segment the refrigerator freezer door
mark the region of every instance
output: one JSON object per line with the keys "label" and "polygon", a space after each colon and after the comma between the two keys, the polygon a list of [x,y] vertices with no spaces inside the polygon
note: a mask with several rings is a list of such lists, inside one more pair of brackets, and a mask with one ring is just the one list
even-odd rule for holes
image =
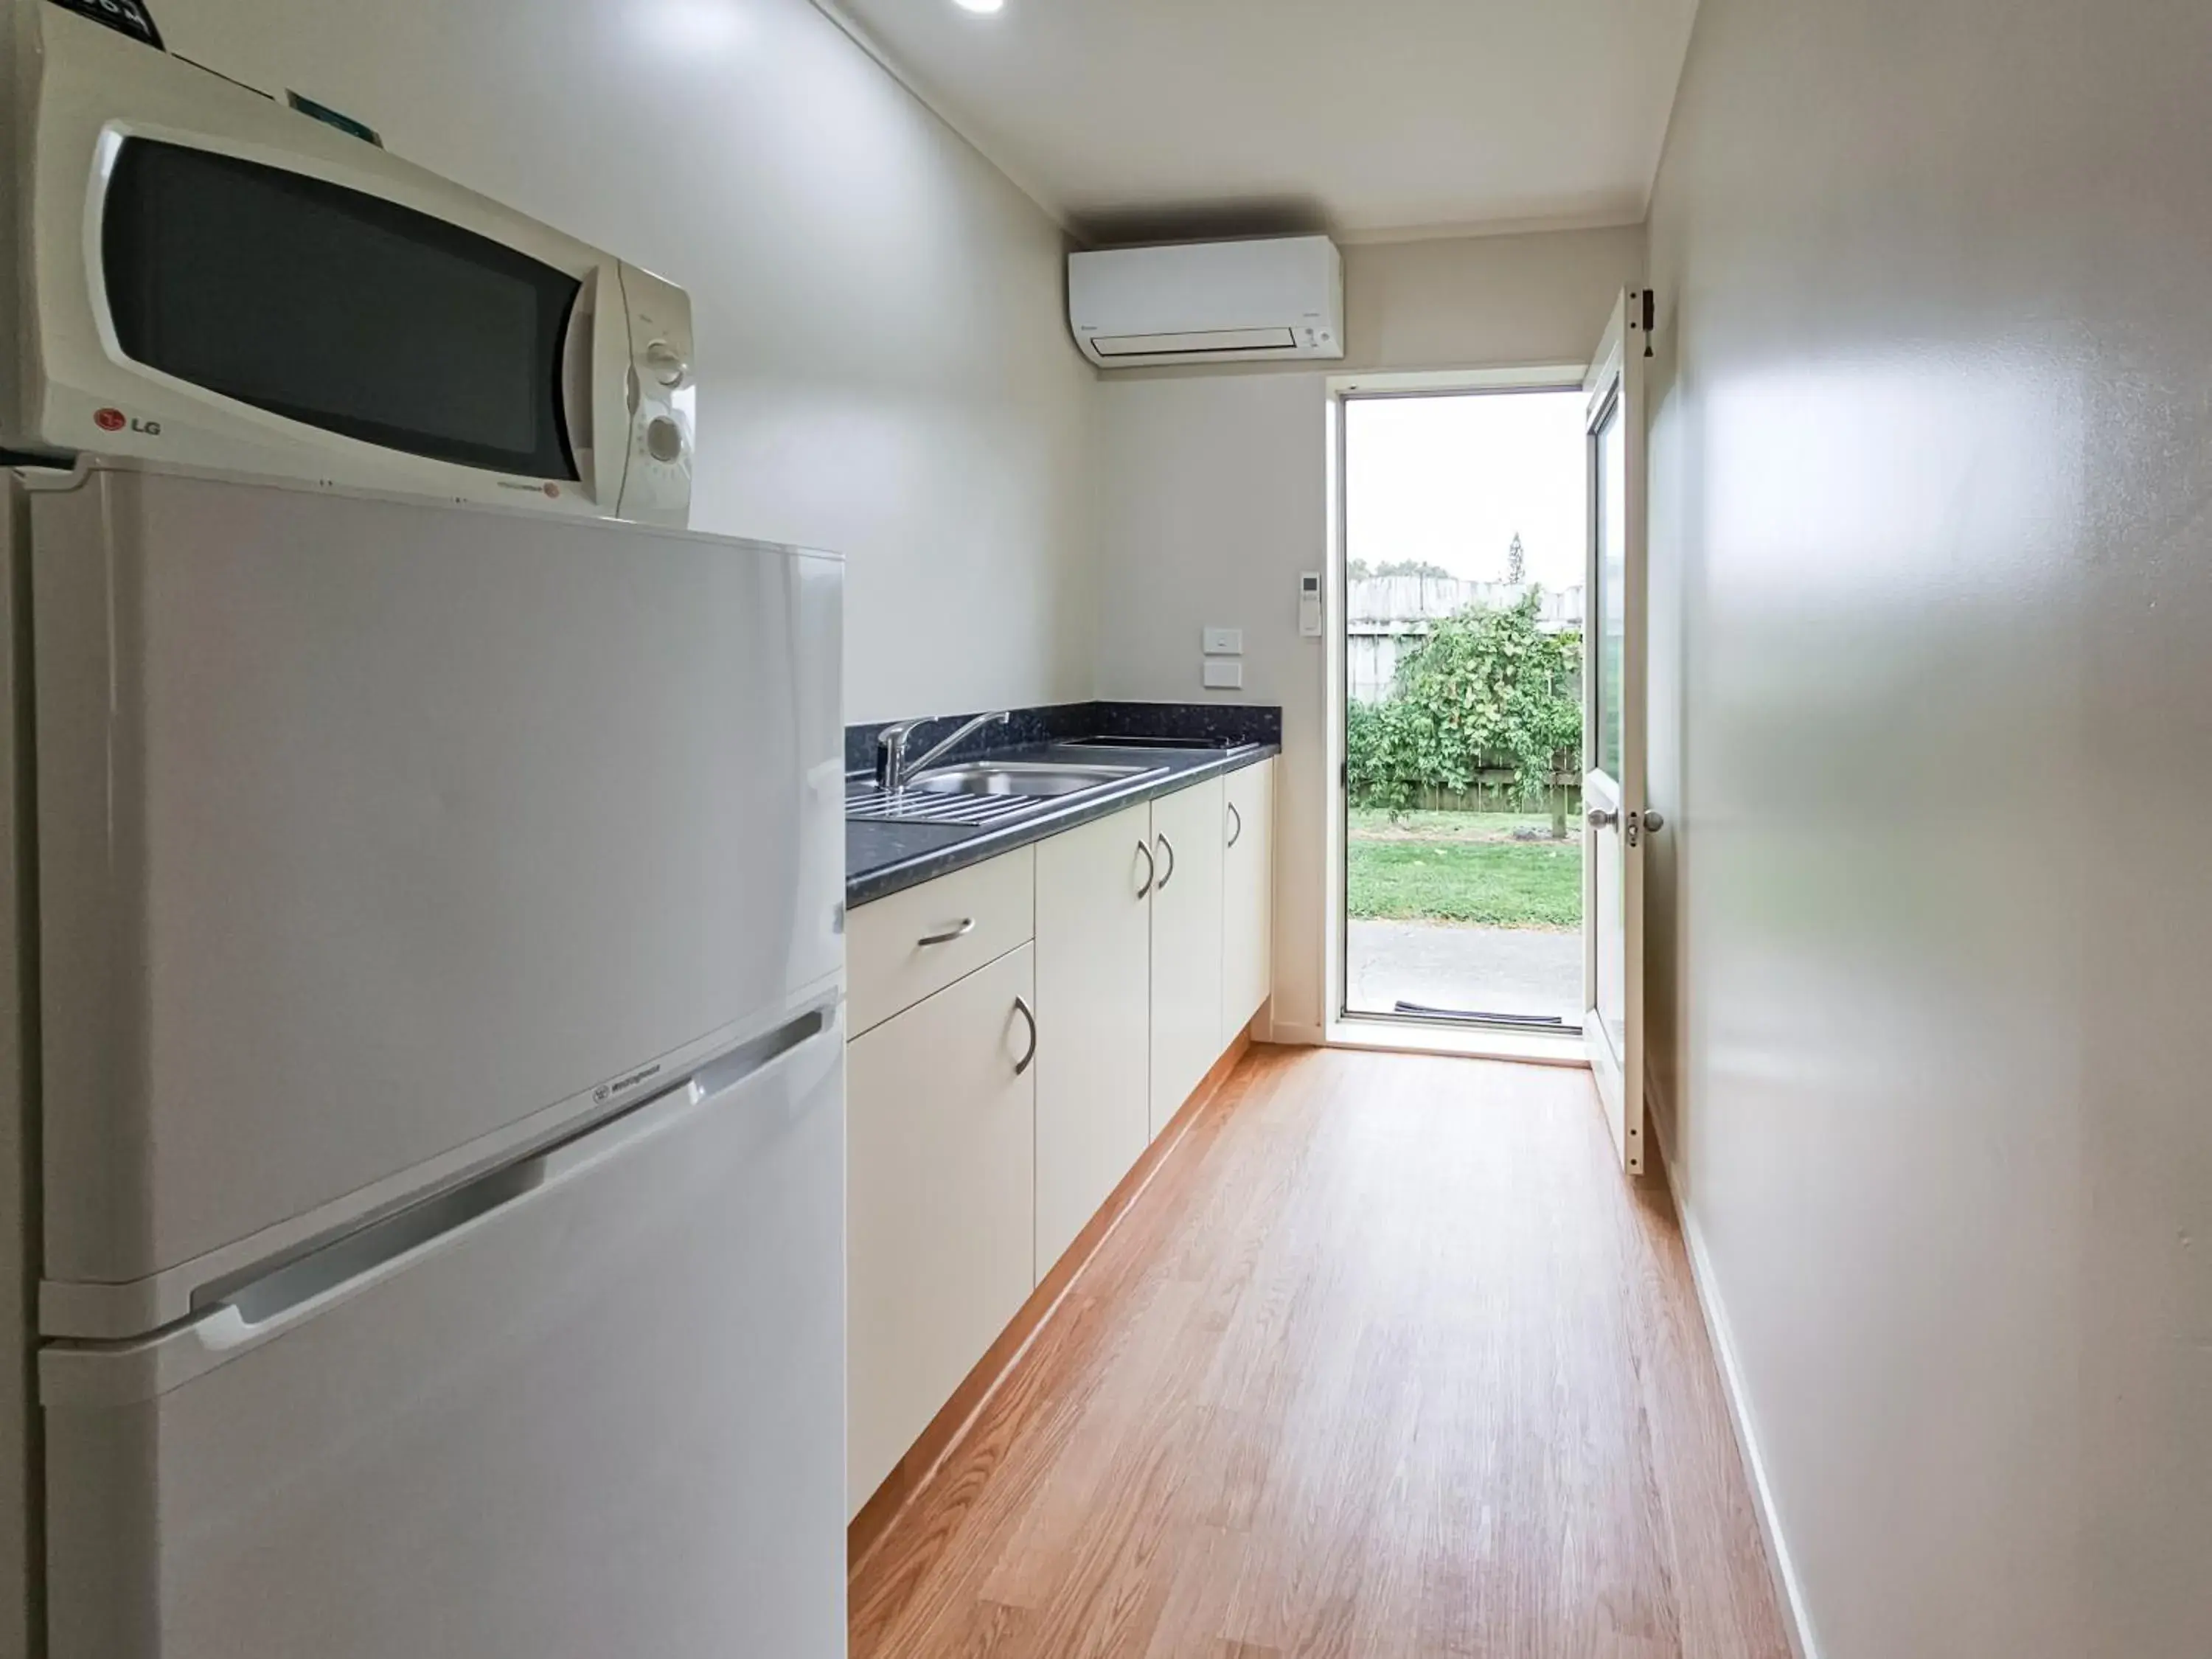
{"label": "refrigerator freezer door", "polygon": [[48,1347],[40,1364],[46,1420],[51,1659],[603,1659],[625,1654],[662,1659],[836,1659],[844,1653],[842,1024],[834,1017],[740,1082],[686,1087],[561,1149],[503,1202],[348,1280],[221,1310],[180,1330],[99,1352]]}
{"label": "refrigerator freezer door", "polygon": [[121,1336],[189,1313],[193,1291],[665,1079],[699,1049],[775,1024],[842,974],[841,563],[830,557],[673,532],[126,471],[100,471],[81,489],[33,499],[33,567],[44,1086],[46,1328],[52,1334]]}

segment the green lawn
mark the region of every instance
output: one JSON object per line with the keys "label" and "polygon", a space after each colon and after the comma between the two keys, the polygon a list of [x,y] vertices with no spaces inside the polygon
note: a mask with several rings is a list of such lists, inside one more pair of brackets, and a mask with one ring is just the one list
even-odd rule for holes
{"label": "green lawn", "polygon": [[1547,818],[1501,814],[1410,813],[1394,822],[1386,813],[1361,810],[1352,812],[1348,847],[1350,913],[1354,918],[1438,921],[1498,927],[1574,928],[1580,927],[1582,907],[1581,844],[1576,836],[1563,842],[1514,840],[1515,828],[1548,828]]}

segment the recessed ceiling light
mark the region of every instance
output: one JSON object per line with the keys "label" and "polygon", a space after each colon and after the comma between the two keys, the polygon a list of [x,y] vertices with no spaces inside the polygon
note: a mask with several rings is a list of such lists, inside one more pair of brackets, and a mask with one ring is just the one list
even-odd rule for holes
{"label": "recessed ceiling light", "polygon": [[955,3],[963,9],[974,14],[987,15],[999,13],[1003,8],[1006,0],[955,0]]}

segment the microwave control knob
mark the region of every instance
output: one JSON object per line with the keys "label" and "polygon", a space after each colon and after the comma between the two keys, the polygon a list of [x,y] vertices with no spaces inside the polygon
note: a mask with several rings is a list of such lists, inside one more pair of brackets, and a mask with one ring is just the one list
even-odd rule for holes
{"label": "microwave control knob", "polygon": [[647,452],[655,461],[671,465],[682,458],[684,446],[682,428],[677,421],[666,415],[652,418],[647,424],[645,437]]}
{"label": "microwave control knob", "polygon": [[645,355],[647,368],[659,386],[671,391],[682,387],[688,374],[689,365],[679,353],[665,341],[654,341],[647,346]]}

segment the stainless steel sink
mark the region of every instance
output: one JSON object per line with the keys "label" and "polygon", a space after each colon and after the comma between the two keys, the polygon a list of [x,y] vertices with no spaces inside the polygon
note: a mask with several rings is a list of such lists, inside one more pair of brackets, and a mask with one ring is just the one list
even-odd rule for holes
{"label": "stainless steel sink", "polygon": [[977,763],[934,769],[917,775],[905,784],[907,793],[937,796],[1012,796],[1030,799],[1062,797],[1106,786],[1152,770],[1145,766],[1102,763],[1002,761]]}

